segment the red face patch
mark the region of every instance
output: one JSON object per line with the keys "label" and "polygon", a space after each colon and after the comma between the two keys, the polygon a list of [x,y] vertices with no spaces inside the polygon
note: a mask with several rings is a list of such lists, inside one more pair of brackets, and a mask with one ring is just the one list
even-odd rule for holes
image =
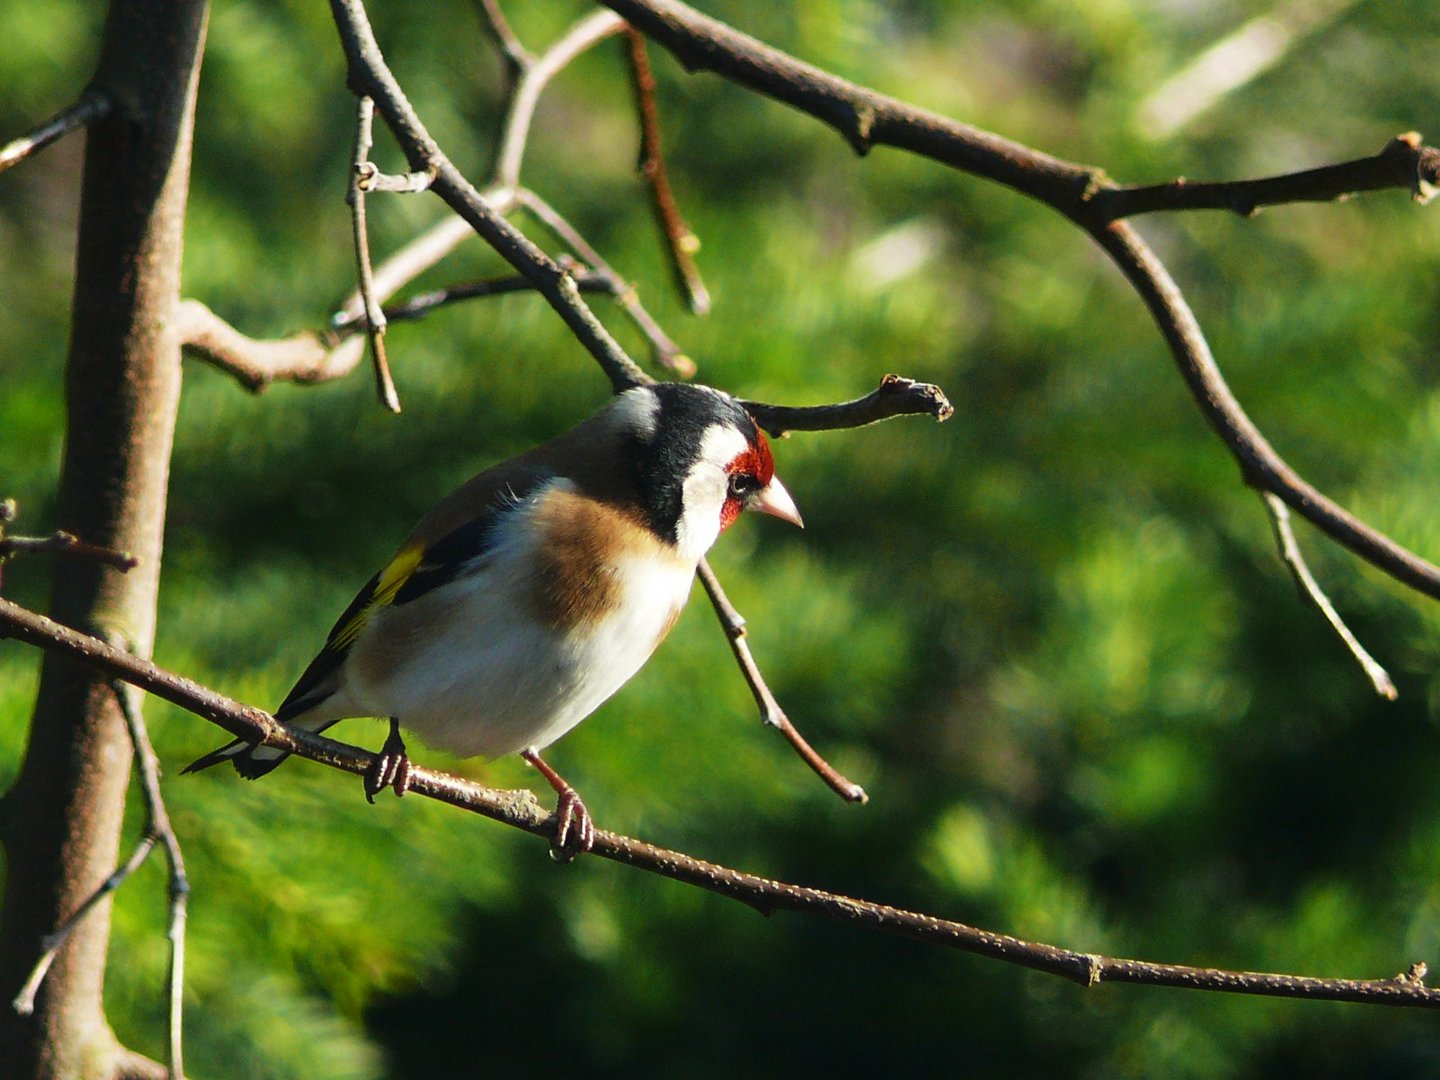
{"label": "red face patch", "polygon": [[725,470],[730,479],[726,500],[721,509],[720,526],[722,532],[732,524],[742,511],[749,496],[768,485],[774,474],[773,458],[766,438],[763,433],[756,431],[756,442],[739,454],[727,465]]}

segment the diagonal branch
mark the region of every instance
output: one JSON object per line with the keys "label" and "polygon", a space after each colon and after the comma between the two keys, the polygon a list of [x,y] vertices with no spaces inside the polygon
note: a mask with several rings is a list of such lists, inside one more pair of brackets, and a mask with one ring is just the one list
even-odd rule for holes
{"label": "diagonal branch", "polygon": [[675,282],[694,314],[703,315],[710,310],[710,296],[693,258],[700,242],[681,216],[671,188],[661,146],[658,110],[655,99],[656,84],[650,64],[644,36],[627,27],[626,42],[632,86],[641,125],[640,171],[651,193],[652,209],[665,240]]}
{"label": "diagonal branch", "polygon": [[[1089,988],[1106,981],[1230,993],[1440,1009],[1440,989],[1424,985],[1420,965],[1410,965],[1397,977],[1366,980],[1224,970],[1101,956],[1029,941],[929,915],[809,887],[767,879],[603,830],[596,832],[593,854],[738,900],[764,911],[792,910],[885,931],[1059,976]],[[371,753],[303,731],[288,729],[264,711],[243,704],[128,653],[0,598],[0,634],[75,657],[209,720],[238,737],[264,743],[358,776],[371,766]],[[553,833],[553,820],[531,793],[494,791],[454,776],[414,767],[408,790],[548,839]]]}
{"label": "diagonal branch", "polygon": [[395,79],[381,53],[360,0],[331,0],[331,8],[350,69],[350,83],[358,95],[373,97],[377,109],[399,143],[413,170],[434,171],[433,191],[511,265],[534,284],[582,344],[592,354],[617,390],[653,381],[632,360],[584,302],[571,276],[493,208],[433,140]]}
{"label": "diagonal branch", "polygon": [[1370,680],[1377,694],[1388,700],[1398,699],[1398,691],[1388,672],[1370,655],[1344,621],[1312,573],[1299,547],[1291,522],[1289,510],[1277,496],[1265,491],[1262,498],[1270,514],[1274,533],[1282,559],[1290,570],[1300,593],[1314,605],[1344,644]]}
{"label": "diagonal branch", "polygon": [[702,558],[697,573],[731,646],[732,651],[756,701],[762,723],[778,730],[802,759],[834,791],[847,801],[862,804],[868,803],[868,795],[862,787],[843,776],[815,751],[794,726],[768,686],[754,660],[748,645],[746,620],[732,605],[707,560]]}
{"label": "diagonal branch", "polygon": [[[1142,206],[1159,195],[1127,196],[1095,168],[1064,161],[999,136],[907,104],[814,67],[700,13],[677,0],[601,0],[631,24],[671,51],[686,68],[709,70],[798,109],[837,129],[860,154],[877,144],[891,145],[1007,186],[1053,207],[1086,230],[1116,263],[1152,313],[1200,409],[1240,465],[1247,484],[1275,494],[1331,538],[1405,584],[1432,598],[1440,598],[1440,569],[1353,516],[1308,484],[1274,451],[1231,393],[1188,305],[1161,262],[1126,223],[1114,219],[1127,205]],[[1403,135],[1379,154],[1392,186],[1425,194],[1437,168],[1434,155],[1420,155],[1418,139]],[[1330,198],[1355,185],[1356,177],[1343,168],[1326,179]],[[1320,192],[1313,174],[1300,174],[1299,191]],[[1396,166],[1414,152],[1415,166]],[[1261,187],[1261,194],[1272,198],[1277,190]]]}
{"label": "diagonal branch", "polygon": [[612,293],[635,326],[650,343],[653,362],[684,379],[696,375],[696,365],[668,335],[640,301],[636,289],[617,273],[593,246],[589,244],[574,226],[547,202],[529,189],[518,189],[519,202],[592,270],[608,279],[613,285]]}

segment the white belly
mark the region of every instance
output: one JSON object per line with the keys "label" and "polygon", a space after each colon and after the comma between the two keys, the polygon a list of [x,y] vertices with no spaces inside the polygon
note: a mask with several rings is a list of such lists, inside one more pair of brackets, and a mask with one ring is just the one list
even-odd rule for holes
{"label": "white belly", "polygon": [[521,585],[529,570],[521,553],[501,551],[476,573],[400,606],[376,612],[347,659],[340,693],[361,715],[392,716],[432,744],[462,756],[498,757],[530,747],[543,748],[564,735],[627,682],[651,655],[689,594],[695,569],[648,559],[618,566],[621,602],[614,612],[580,630],[564,634],[537,622]]}

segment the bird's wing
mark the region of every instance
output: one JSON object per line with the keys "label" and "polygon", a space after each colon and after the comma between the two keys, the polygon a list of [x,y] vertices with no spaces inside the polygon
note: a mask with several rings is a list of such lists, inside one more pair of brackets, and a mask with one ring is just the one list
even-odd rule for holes
{"label": "bird's wing", "polygon": [[439,536],[429,535],[426,518],[387,565],[366,584],[336,621],[321,651],[312,660],[274,715],[286,721],[316,706],[336,690],[337,675],[355,641],[379,609],[406,604],[474,569],[492,550],[500,524],[551,478],[538,470],[506,480],[497,477],[483,511]]}

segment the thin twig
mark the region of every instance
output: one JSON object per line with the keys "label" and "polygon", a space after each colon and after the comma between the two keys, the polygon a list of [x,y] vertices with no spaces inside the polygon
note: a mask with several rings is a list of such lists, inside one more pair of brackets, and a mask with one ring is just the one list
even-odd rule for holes
{"label": "thin twig", "polygon": [[373,168],[368,161],[372,140],[374,104],[370,97],[362,94],[357,99],[356,135],[347,200],[352,210],[353,235],[357,262],[359,289],[364,309],[378,395],[381,402],[390,412],[399,414],[401,408],[384,349],[385,317],[375,296],[366,214],[366,180],[373,175]]}
{"label": "thin twig", "polygon": [[[467,300],[534,291],[534,284],[519,274],[470,282],[418,294],[401,303],[383,306],[382,310],[389,323],[419,320],[439,308]],[[578,267],[572,273],[578,289],[583,293],[615,295],[616,286],[612,276]],[[359,331],[364,324],[359,316],[346,317],[343,313],[332,320],[332,331],[345,338]]]}
{"label": "thin twig", "polygon": [[128,552],[83,542],[68,532],[58,531],[46,537],[0,536],[0,561],[18,553],[39,553],[58,554],[97,561],[123,571],[131,570],[138,565],[138,559]]}
{"label": "thin twig", "polygon": [[482,24],[505,59],[511,81],[518,79],[525,69],[534,62],[534,58],[523,46],[513,31],[496,0],[476,0]]}
{"label": "thin twig", "polygon": [[36,995],[58,952],[78,924],[101,902],[117,889],[146,859],[158,840],[157,836],[147,831],[142,836],[127,861],[109,875],[54,931],[42,938],[43,951],[22,988],[11,1003],[14,1010],[21,1015],[29,1015],[33,1012]]}
{"label": "thin twig", "polygon": [[[494,174],[494,183],[514,188],[519,185],[519,173],[535,111],[541,92],[554,77],[579,55],[622,29],[624,22],[612,13],[601,11],[585,16],[542,55],[524,66],[510,100]],[[355,3],[357,17],[364,19],[363,6]],[[380,59],[377,48],[375,58]]]}
{"label": "thin twig", "polygon": [[641,129],[639,169],[651,194],[652,209],[666,243],[676,284],[694,314],[703,315],[710,310],[710,296],[692,256],[699,250],[699,240],[681,216],[670,185],[662,151],[658,110],[655,99],[656,83],[650,64],[644,36],[628,26],[626,32],[629,68]]}
{"label": "thin twig", "polygon": [[762,722],[778,730],[802,759],[833,790],[847,801],[862,804],[868,803],[868,795],[861,786],[849,780],[832,767],[800,734],[774,696],[760,672],[749,649],[745,620],[732,605],[707,561],[703,557],[698,566],[698,575],[710,600],[759,709]]}
{"label": "thin twig", "polygon": [[0,148],[0,172],[32,156],[70,133],[93,124],[109,116],[114,107],[110,96],[92,86],[75,103],[46,121],[27,134],[11,141]]}
{"label": "thin twig", "polygon": [[496,252],[532,282],[560,316],[580,343],[590,352],[617,390],[653,381],[629,357],[581,298],[578,288],[565,270],[494,210],[433,140],[384,61],[361,0],[331,0],[332,13],[349,64],[349,80],[358,95],[370,96],[404,152],[412,169],[433,169],[436,177],[432,190],[472,227]]}
{"label": "thin twig", "polygon": [[1282,559],[1290,570],[1299,590],[1321,613],[1352,654],[1372,683],[1377,694],[1389,700],[1397,700],[1398,692],[1389,674],[1366,650],[1343,620],[1311,572],[1295,537],[1288,508],[1278,497],[1269,492],[1261,492],[1261,497],[1269,511],[1278,548]]}
{"label": "thin twig", "polygon": [[1245,217],[1254,214],[1262,207],[1293,203],[1338,201],[1365,191],[1409,188],[1413,199],[1423,205],[1436,193],[1440,180],[1440,149],[1423,145],[1419,133],[1407,132],[1395,137],[1371,157],[1275,176],[1248,180],[1217,182],[1194,182],[1182,178],[1165,184],[1134,186],[1107,186],[1095,192],[1093,200],[1101,217],[1110,220],[1158,211],[1227,210]]}
{"label": "thin twig", "polygon": [[18,511],[14,499],[0,500],[0,585],[3,585],[3,572],[6,562],[15,554],[55,554],[99,562],[127,572],[138,565],[138,558],[127,552],[84,542],[66,531],[57,531],[46,537],[34,537],[7,535],[6,527],[16,519]]}
{"label": "thin twig", "polygon": [[884,376],[876,390],[861,398],[835,404],[805,407],[782,406],[749,401],[740,401],[759,425],[772,435],[778,437],[790,431],[815,431],[857,428],[902,415],[929,415],[939,422],[947,421],[953,414],[953,408],[942,390],[933,384],[921,383],[893,373]]}
{"label": "thin twig", "polygon": [[[928,915],[752,875],[599,829],[592,851],[599,856],[742,901],[763,910],[794,910],[875,928],[1063,977],[1089,988],[1101,982],[1121,982],[1230,993],[1440,1009],[1440,989],[1425,986],[1419,965],[1408,965],[1395,977],[1363,980],[1233,971],[1101,956],[1028,941]],[[211,721],[237,737],[266,744],[356,775],[364,775],[373,762],[373,753],[283,725],[261,710],[240,704],[208,688],[0,598],[0,637],[8,636],[75,657]],[[502,822],[548,840],[555,822],[531,792],[494,791],[457,777],[414,766],[408,790]]]}
{"label": "thin twig", "polygon": [[113,686],[130,735],[147,817],[145,834],[159,841],[166,856],[168,872],[168,894],[170,907],[167,934],[171,947],[167,1022],[168,1044],[167,1068],[171,1078],[183,1077],[183,1002],[186,920],[190,888],[178,840],[168,816],[160,788],[158,763],[143,716],[136,686],[117,680]]}
{"label": "thin twig", "polygon": [[612,284],[612,293],[633,323],[650,344],[652,357],[656,364],[683,378],[692,378],[697,370],[694,361],[672,340],[639,300],[637,290],[612,268],[608,263],[563,216],[545,200],[529,189],[521,188],[517,191],[520,203],[528,210],[592,270],[608,278]]}

